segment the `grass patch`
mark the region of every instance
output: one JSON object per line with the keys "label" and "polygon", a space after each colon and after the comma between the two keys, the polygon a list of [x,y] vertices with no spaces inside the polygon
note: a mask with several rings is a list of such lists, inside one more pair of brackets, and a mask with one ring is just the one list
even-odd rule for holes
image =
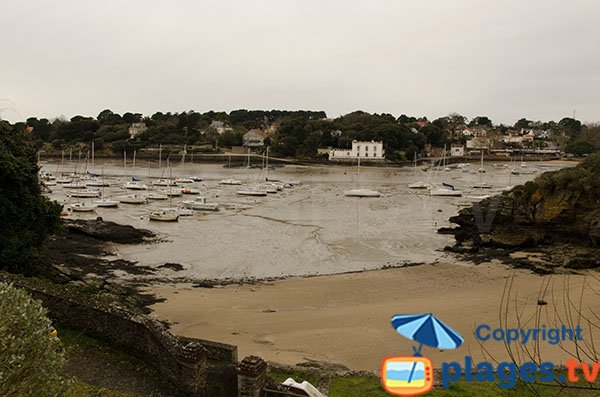
{"label": "grass patch", "polygon": [[[550,384],[541,384],[529,385],[535,388],[535,393],[526,385],[522,383],[518,383],[514,389],[501,389],[496,383],[488,382],[475,382],[469,383],[463,381],[451,384],[448,388],[435,388],[426,396],[437,397],[463,397],[467,396],[490,397],[517,397],[528,396],[551,397],[588,397],[600,395],[600,390],[589,390],[573,388],[560,388]],[[378,377],[361,376],[363,377],[337,377],[333,378],[330,384],[329,397],[390,397],[384,390]],[[586,383],[576,385],[580,387],[588,387]]]}
{"label": "grass patch", "polygon": [[286,369],[269,367],[268,376],[274,379],[277,383],[281,383],[288,378],[292,378],[298,382],[307,381],[316,387],[320,382],[321,376],[315,372],[310,371],[292,370],[288,370]]}
{"label": "grass patch", "polygon": [[344,396],[349,397],[389,397],[389,394],[385,392],[378,377],[372,376],[358,376],[356,377],[336,377],[331,380],[329,391],[329,397],[340,397]]}
{"label": "grass patch", "polygon": [[86,383],[80,382],[73,382],[65,392],[63,396],[66,397],[137,397],[140,395],[136,394],[125,393],[117,390],[98,387]]}

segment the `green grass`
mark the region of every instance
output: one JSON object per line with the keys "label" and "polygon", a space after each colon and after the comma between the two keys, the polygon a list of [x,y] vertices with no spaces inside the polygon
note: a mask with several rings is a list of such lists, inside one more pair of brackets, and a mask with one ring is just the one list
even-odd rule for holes
{"label": "green grass", "polygon": [[330,384],[329,397],[340,397],[344,396],[349,397],[389,397],[389,394],[385,392],[378,377],[359,376],[355,377],[339,377],[333,378]]}
{"label": "green grass", "polygon": [[81,382],[73,382],[68,388],[65,392],[63,396],[66,397],[138,397],[138,395],[125,393],[113,389],[109,389],[98,387]]}
{"label": "green grass", "polygon": [[277,383],[281,383],[288,378],[293,378],[296,382],[301,382],[305,380],[313,385],[317,386],[320,381],[320,375],[315,372],[311,371],[291,370],[287,370],[279,368],[274,368],[270,367],[267,375],[274,379]]}
{"label": "green grass", "polygon": [[[449,388],[436,388],[426,395],[429,397],[463,397],[467,396],[490,397],[514,397],[529,396],[552,397],[558,396],[563,397],[579,397],[598,396],[600,392],[597,390],[571,389],[563,389],[549,385],[533,385],[538,394],[533,393],[525,384],[518,384],[516,388],[507,390],[499,388],[496,383],[487,382],[483,383],[476,382],[470,383],[464,382],[452,383]],[[364,377],[337,377],[332,380],[330,384],[330,388],[329,397],[388,397],[389,395],[384,390],[378,377]]]}

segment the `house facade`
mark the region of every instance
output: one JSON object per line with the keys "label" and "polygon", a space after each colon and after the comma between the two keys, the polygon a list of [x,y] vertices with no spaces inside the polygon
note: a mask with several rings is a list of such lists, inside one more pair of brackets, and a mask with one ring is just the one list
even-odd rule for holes
{"label": "house facade", "polygon": [[361,159],[381,161],[385,159],[385,152],[383,148],[383,141],[361,141],[353,140],[351,149],[333,149],[329,151],[329,160],[344,160]]}
{"label": "house facade", "polygon": [[129,132],[130,138],[134,138],[141,133],[147,130],[146,124],[142,122],[138,122],[140,123],[132,123],[130,127],[129,128]]}
{"label": "house facade", "polygon": [[250,129],[247,133],[243,135],[243,146],[252,148],[253,147],[264,147],[264,141],[268,135],[261,130],[257,129]]}

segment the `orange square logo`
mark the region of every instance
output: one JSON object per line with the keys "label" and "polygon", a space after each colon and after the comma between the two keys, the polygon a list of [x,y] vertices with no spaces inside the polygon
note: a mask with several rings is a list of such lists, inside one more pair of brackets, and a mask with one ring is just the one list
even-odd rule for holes
{"label": "orange square logo", "polygon": [[429,359],[421,357],[399,356],[385,358],[382,363],[381,370],[381,379],[383,387],[389,394],[397,396],[413,396],[423,394],[429,392],[433,387],[433,366]]}

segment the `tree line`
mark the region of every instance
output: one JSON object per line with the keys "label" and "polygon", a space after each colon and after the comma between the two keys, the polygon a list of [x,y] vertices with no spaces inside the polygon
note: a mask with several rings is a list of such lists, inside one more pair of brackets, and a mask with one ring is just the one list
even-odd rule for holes
{"label": "tree line", "polygon": [[[430,121],[425,117],[416,117],[403,114],[398,117],[387,113],[378,114],[356,111],[330,120],[323,111],[247,110],[241,109],[228,112],[204,112],[186,111],[179,113],[157,112],[149,116],[128,112],[121,115],[106,108],[95,117],[75,116],[68,120],[60,118],[51,121],[47,119],[29,118],[23,123],[17,123],[13,128],[25,130],[30,127],[30,136],[36,148],[60,150],[78,144],[94,143],[97,150],[108,150],[117,155],[140,148],[160,145],[202,145],[215,149],[242,145],[244,134],[251,129],[261,129],[270,132],[267,141],[274,155],[298,158],[318,158],[318,148],[350,148],[353,140],[380,140],[384,142],[387,159],[392,160],[412,159],[415,154],[422,155],[428,146],[440,147],[454,143],[464,143],[467,138],[459,133],[466,128],[481,127],[488,129],[491,134],[504,134],[511,130],[538,129],[549,131],[552,140],[565,150],[576,154],[591,153],[600,148],[599,126],[593,125],[586,126],[574,118],[565,117],[558,122],[552,121],[542,122],[521,118],[513,125],[494,124],[488,116],[478,116],[470,120],[456,112]],[[130,137],[129,130],[130,124],[143,122],[147,129],[134,138]]]}

